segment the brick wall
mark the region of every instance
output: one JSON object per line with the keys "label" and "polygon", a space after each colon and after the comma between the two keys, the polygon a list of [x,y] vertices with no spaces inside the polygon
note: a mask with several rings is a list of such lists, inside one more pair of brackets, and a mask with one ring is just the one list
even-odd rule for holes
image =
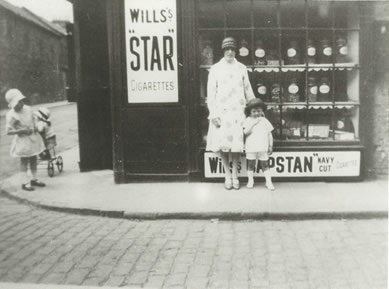
{"label": "brick wall", "polygon": [[27,101],[33,104],[58,101],[67,99],[65,90],[66,80],[65,74],[67,66],[66,43],[65,35],[60,36],[53,33],[0,7],[0,65],[1,69],[0,74],[0,109],[8,108],[4,99],[4,93],[10,88],[19,88],[27,98]]}

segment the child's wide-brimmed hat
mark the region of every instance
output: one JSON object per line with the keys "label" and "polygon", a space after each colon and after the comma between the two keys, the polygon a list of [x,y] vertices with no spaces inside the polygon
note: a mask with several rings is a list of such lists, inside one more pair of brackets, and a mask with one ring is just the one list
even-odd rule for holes
{"label": "child's wide-brimmed hat", "polygon": [[245,115],[248,116],[250,115],[250,111],[254,108],[261,108],[262,110],[266,110],[266,106],[264,102],[261,99],[257,98],[253,98],[255,99],[251,99],[247,104],[245,110]]}
{"label": "child's wide-brimmed hat", "polygon": [[231,48],[236,49],[236,42],[234,38],[232,37],[226,37],[222,42],[221,48],[224,50],[224,49]]}
{"label": "child's wide-brimmed hat", "polygon": [[50,121],[50,116],[51,114],[48,108],[44,107],[42,107],[38,109],[38,118],[39,118],[45,121]]}
{"label": "child's wide-brimmed hat", "polygon": [[10,89],[6,92],[5,96],[6,102],[7,100],[8,106],[9,108],[13,108],[17,105],[20,100],[25,99],[25,96],[17,89]]}

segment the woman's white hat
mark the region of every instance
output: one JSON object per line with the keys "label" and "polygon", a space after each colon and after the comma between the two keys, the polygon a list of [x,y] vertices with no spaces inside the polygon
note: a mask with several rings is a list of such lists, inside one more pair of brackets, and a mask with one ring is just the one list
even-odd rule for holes
{"label": "woman's white hat", "polygon": [[10,89],[6,92],[5,97],[6,101],[8,102],[8,106],[9,108],[13,108],[17,105],[19,101],[25,98],[25,96],[17,89]]}

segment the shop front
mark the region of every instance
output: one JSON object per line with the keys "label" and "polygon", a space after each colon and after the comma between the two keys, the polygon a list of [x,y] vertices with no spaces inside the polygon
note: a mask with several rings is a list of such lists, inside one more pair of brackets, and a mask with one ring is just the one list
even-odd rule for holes
{"label": "shop front", "polygon": [[[368,50],[372,48],[368,33],[371,4],[358,1],[322,1],[196,0],[114,0],[104,2],[106,13],[110,98],[113,140],[112,144],[114,176],[117,183],[139,180],[190,180],[213,181],[224,177],[221,162],[217,154],[205,151],[206,137],[208,127],[207,82],[210,67],[222,57],[220,45],[224,37],[233,36],[238,43],[237,59],[246,65],[252,88],[257,98],[261,98],[267,105],[266,115],[274,127],[274,152],[269,161],[275,178],[282,179],[337,180],[362,180],[365,162],[365,132],[368,126],[360,121],[370,112],[366,108],[369,102],[368,72],[364,65],[370,61]],[[242,153],[239,175],[246,176],[246,160]],[[256,171],[257,177],[263,174]]]}
{"label": "shop front", "polygon": [[[206,89],[208,72],[211,65],[221,57],[219,46],[224,36],[233,36],[238,42],[237,59],[246,65],[256,97],[262,99],[267,105],[266,115],[275,128],[273,135],[275,142],[275,150],[269,161],[274,177],[329,179],[361,178],[361,171],[363,151],[359,134],[360,104],[360,7],[358,3],[349,1],[238,1],[200,1],[198,7],[198,18],[197,27],[200,56],[199,70],[200,78],[200,99],[202,146],[206,143],[207,114],[206,103]],[[215,165],[216,155],[205,151],[204,156],[204,174],[206,178],[221,177],[220,166]],[[241,162],[242,175],[246,173],[244,156]]]}

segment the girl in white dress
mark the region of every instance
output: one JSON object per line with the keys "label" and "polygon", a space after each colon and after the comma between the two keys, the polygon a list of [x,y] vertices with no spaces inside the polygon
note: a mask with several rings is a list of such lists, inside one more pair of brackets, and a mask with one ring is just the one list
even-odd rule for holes
{"label": "girl in white dress", "polygon": [[[37,155],[44,150],[44,146],[42,138],[37,132],[34,114],[30,106],[25,105],[23,100],[25,99],[24,95],[17,89],[11,89],[6,92],[5,97],[9,105],[10,111],[7,112],[6,119],[6,134],[15,136],[11,144],[10,154],[11,156],[20,158],[20,169],[23,177],[22,184],[22,190],[33,191],[35,186],[40,188],[46,185],[37,179]],[[32,178],[28,179],[27,171],[29,165],[32,177]]]}
{"label": "girl in white dress", "polygon": [[259,164],[264,174],[266,181],[265,185],[270,191],[275,189],[271,179],[271,173],[269,167],[269,155],[271,155],[273,151],[273,141],[272,132],[274,128],[270,122],[266,118],[264,113],[265,105],[260,99],[253,99],[248,102],[245,112],[247,117],[243,124],[243,129],[246,136],[245,149],[248,169],[247,170],[248,179],[247,188],[254,188],[254,171],[257,160],[259,160]]}
{"label": "girl in white dress", "polygon": [[[232,37],[226,37],[222,43],[222,48],[224,52],[224,57],[217,63],[212,66],[208,77],[207,94],[207,101],[209,112],[209,124],[206,151],[219,152],[225,172],[225,188],[229,189],[233,188],[238,189],[240,188],[238,177],[238,163],[244,148],[242,123],[245,119],[244,110],[247,102],[255,97],[250,84],[246,66],[242,64],[235,59],[236,42]],[[232,165],[232,173],[230,170],[229,157],[231,157]]]}

